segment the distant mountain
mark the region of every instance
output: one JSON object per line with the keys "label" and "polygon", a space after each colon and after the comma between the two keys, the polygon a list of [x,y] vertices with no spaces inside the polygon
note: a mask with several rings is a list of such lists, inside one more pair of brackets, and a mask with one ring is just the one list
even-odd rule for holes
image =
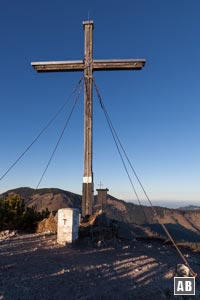
{"label": "distant mountain", "polygon": [[[120,200],[108,194],[107,203],[103,205],[103,210],[107,215],[111,219],[127,223],[132,225],[136,234],[140,236],[165,236],[165,234],[155,215],[151,207],[145,206],[140,207],[140,206],[132,203],[128,203],[122,200]],[[1,198],[13,193],[17,193],[24,199],[27,206],[35,206],[39,212],[40,211],[47,208],[51,211],[57,211],[58,209],[68,207],[81,209],[81,204],[82,196],[80,195],[59,189],[53,188],[46,188],[35,190],[27,187],[23,187],[7,191],[7,192],[0,195]],[[191,208],[189,209],[172,209],[155,206],[155,209],[159,218],[159,222],[165,224],[173,237],[179,241],[183,240],[191,242],[200,242],[200,210]],[[96,210],[101,209],[101,205],[97,203],[97,198],[95,195],[94,200],[94,209]]]}
{"label": "distant mountain", "polygon": [[159,224],[162,223],[166,226],[170,233],[176,241],[200,242],[200,210],[194,210],[184,211],[176,209],[172,209],[155,206],[154,207],[157,213],[159,220],[159,223],[158,222],[156,217],[151,207],[145,206],[140,207],[139,205],[134,204],[119,200],[109,195],[108,194],[107,204],[103,208],[107,215],[112,219],[114,219],[128,223],[134,226],[134,231],[136,231],[139,236],[150,237],[152,236],[156,237],[157,236],[166,237],[161,225]]}
{"label": "distant mountain", "polygon": [[189,211],[200,210],[200,206],[188,205],[189,206],[179,207],[178,210]]}
{"label": "distant mountain", "polygon": [[47,208],[51,211],[56,211],[61,208],[64,208],[69,207],[73,208],[73,207],[81,209],[81,201],[82,197],[80,195],[65,191],[61,189],[53,188],[46,188],[35,190],[28,187],[21,187],[19,188],[13,189],[6,192],[0,195],[1,198],[14,193],[18,194],[24,199],[26,206],[30,207],[33,206],[39,211],[45,210]]}

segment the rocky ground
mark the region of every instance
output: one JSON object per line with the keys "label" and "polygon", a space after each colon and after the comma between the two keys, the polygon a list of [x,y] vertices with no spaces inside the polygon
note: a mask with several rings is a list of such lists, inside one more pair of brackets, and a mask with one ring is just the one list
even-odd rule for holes
{"label": "rocky ground", "polygon": [[[159,241],[145,241],[139,240],[126,243],[119,243],[119,241],[111,241],[101,245],[94,244],[88,239],[83,239],[71,246],[59,247],[56,242],[56,235],[48,234],[15,234],[11,236],[7,235],[0,235],[0,299],[7,300],[89,300],[105,300],[132,299],[139,300],[200,299],[198,288],[199,281],[196,282],[196,296],[173,296],[173,278],[175,270],[177,264],[182,262],[174,248]],[[188,259],[196,273],[200,272],[200,254],[190,252],[184,249],[184,254]]]}

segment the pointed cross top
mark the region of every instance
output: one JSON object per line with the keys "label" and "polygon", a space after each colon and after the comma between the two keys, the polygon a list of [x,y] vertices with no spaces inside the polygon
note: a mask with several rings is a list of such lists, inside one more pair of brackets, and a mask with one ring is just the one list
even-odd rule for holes
{"label": "pointed cross top", "polygon": [[101,181],[100,182],[98,185],[100,188],[101,189],[103,185]]}

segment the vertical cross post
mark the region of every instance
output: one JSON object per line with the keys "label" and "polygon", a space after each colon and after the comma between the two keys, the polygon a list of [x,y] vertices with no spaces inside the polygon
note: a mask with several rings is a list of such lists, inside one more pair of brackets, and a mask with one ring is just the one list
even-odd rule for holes
{"label": "vertical cross post", "polygon": [[93,30],[93,21],[87,21],[83,22],[84,30],[84,66],[85,64],[84,73],[84,172],[83,176],[82,197],[82,215],[84,216],[92,214],[93,200],[93,180],[92,159],[92,136],[93,132],[92,131],[93,113],[92,92],[93,80],[92,75],[93,77],[93,44],[92,40],[93,34],[92,36]]}

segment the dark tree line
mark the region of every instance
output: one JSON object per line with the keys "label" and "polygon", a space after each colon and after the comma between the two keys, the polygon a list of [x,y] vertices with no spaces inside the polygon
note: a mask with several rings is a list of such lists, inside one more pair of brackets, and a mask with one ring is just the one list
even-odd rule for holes
{"label": "dark tree line", "polygon": [[36,228],[38,222],[49,216],[50,212],[46,209],[41,212],[37,212],[36,208],[34,207],[26,207],[24,200],[17,194],[13,194],[1,199],[0,200],[0,230],[4,230],[9,229],[13,230],[34,231]]}

